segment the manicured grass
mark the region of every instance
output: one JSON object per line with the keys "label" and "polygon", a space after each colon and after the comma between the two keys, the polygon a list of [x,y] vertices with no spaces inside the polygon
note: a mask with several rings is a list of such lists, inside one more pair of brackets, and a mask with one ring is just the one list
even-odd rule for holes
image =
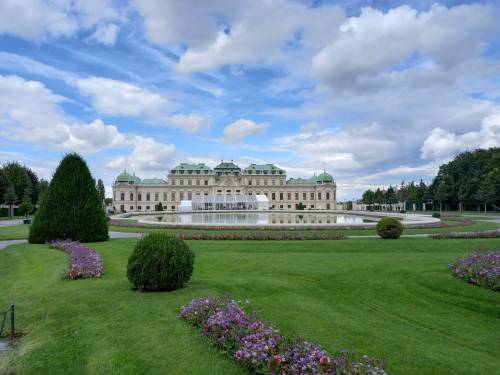
{"label": "manicured grass", "polygon": [[[443,224],[458,224],[451,227],[435,227],[404,229],[403,234],[442,233],[442,232],[459,231],[473,231],[495,229],[500,228],[500,224],[484,221],[477,221],[469,225],[461,225],[455,221],[450,221],[444,220]],[[127,232],[134,232],[147,233],[159,231],[166,231],[173,233],[204,232],[212,230],[210,229],[194,229],[188,228],[182,229],[174,228],[170,229],[135,227],[129,227],[111,226],[108,228],[112,231]],[[322,232],[329,232],[346,235],[375,235],[376,233],[374,229],[318,229]],[[249,231],[244,229],[229,229],[225,230],[217,230],[217,232],[242,233]],[[311,233],[311,230],[293,230],[294,233]],[[271,229],[276,233],[282,233],[288,230]]]}
{"label": "manicured grass", "polygon": [[104,258],[105,272],[103,278],[72,281],[60,279],[67,264],[67,255],[42,245],[16,245],[0,251],[1,307],[16,303],[19,328],[26,333],[14,354],[0,354],[0,373],[10,371],[25,374],[239,374],[243,373],[227,356],[216,351],[190,327],[176,318],[177,307],[201,295],[230,293],[237,299],[249,299],[262,317],[273,321],[285,334],[301,336],[319,343],[332,352],[340,348],[356,349],[371,356],[386,358],[391,374],[494,374],[500,367],[500,294],[464,283],[450,275],[446,264],[476,248],[487,250],[500,249],[500,240],[433,240],[425,238],[408,238],[395,241],[375,239],[357,239],[341,241],[188,241],[196,255],[194,274],[187,288],[168,293],[141,293],[132,291],[126,276],[126,263],[135,243],[135,239],[123,239],[94,244]]}
{"label": "manicured grass", "polygon": [[24,239],[28,238],[29,230],[30,225],[24,224],[18,224],[20,225],[8,226],[0,226],[0,240],[23,239]]}

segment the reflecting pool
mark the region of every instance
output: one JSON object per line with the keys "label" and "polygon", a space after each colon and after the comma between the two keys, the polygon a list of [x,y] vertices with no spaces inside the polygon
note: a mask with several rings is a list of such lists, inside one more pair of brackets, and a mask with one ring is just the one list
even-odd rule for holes
{"label": "reflecting pool", "polygon": [[267,226],[288,224],[293,225],[307,225],[311,224],[316,225],[341,224],[361,224],[365,223],[376,222],[377,218],[362,216],[358,215],[312,212],[253,212],[245,211],[243,212],[211,212],[179,213],[142,215],[136,218],[143,222],[148,222],[163,223],[173,225],[177,224],[182,225],[215,225],[213,226],[263,225]]}

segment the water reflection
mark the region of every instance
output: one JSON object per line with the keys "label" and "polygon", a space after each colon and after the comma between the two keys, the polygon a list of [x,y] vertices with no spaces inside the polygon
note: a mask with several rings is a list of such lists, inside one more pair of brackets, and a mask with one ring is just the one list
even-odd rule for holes
{"label": "water reflection", "polygon": [[301,224],[318,224],[322,225],[329,224],[360,224],[377,221],[375,219],[362,216],[344,214],[322,213],[299,213],[277,212],[207,212],[203,213],[179,213],[163,215],[145,215],[140,218],[146,221],[175,224],[240,225],[254,225]]}

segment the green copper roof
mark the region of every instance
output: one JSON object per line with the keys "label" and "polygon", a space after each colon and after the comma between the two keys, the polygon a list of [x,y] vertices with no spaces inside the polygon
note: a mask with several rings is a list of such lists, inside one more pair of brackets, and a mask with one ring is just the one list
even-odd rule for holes
{"label": "green copper roof", "polygon": [[161,179],[155,178],[150,178],[148,179],[143,179],[141,183],[142,184],[165,184],[166,182],[166,181]]}
{"label": "green copper roof", "polygon": [[245,167],[244,172],[247,173],[254,174],[252,173],[259,174],[284,174],[284,170],[278,167],[273,164],[251,164],[246,168]]}
{"label": "green copper roof", "polygon": [[234,170],[241,171],[241,168],[236,165],[231,161],[232,162],[222,162],[213,169],[216,170],[223,170],[225,171],[230,170]]}
{"label": "green copper roof", "polygon": [[122,173],[117,176],[116,181],[116,182],[120,183],[140,183],[141,181],[141,179],[133,174],[134,175],[129,174],[125,169]]}
{"label": "green copper roof", "polygon": [[312,184],[312,183],[310,180],[302,178],[292,178],[287,181],[287,184],[295,185]]}
{"label": "green copper roof", "polygon": [[210,171],[210,168],[203,163],[193,164],[185,163],[181,163],[172,169],[172,171]]}
{"label": "green copper roof", "polygon": [[324,172],[317,176],[315,175],[309,178],[309,182],[321,184],[322,183],[333,183],[334,181],[332,176],[324,171]]}
{"label": "green copper roof", "polygon": [[333,177],[325,171],[324,172],[317,176],[317,182],[328,183],[334,182],[333,181]]}

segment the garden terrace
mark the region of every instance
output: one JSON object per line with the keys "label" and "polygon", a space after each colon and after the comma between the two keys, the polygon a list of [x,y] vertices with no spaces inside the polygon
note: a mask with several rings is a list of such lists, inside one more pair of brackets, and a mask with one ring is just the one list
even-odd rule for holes
{"label": "garden terrace", "polygon": [[340,348],[353,349],[387,361],[387,372],[394,374],[494,374],[500,366],[500,331],[494,328],[500,325],[500,294],[464,282],[452,276],[446,265],[474,250],[492,251],[500,247],[500,239],[434,240],[427,238],[404,238],[394,241],[375,239],[349,239],[342,241],[289,242],[285,241],[187,241],[196,256],[194,273],[187,287],[170,293],[138,293],[132,290],[125,273],[128,258],[136,243],[136,239],[118,239],[89,245],[101,254],[107,270],[99,279],[68,281],[60,278],[67,265],[67,254],[50,249],[45,245],[14,245],[0,251],[0,274],[2,278],[0,305],[16,304],[20,332],[24,333],[14,352],[0,354],[0,373],[45,374],[63,373],[82,374],[164,373],[193,374],[245,374],[240,366],[211,346],[192,329],[177,318],[178,308],[199,296],[231,294],[237,300],[249,300],[262,318],[273,322],[284,335],[301,337],[316,343],[331,354]]}

